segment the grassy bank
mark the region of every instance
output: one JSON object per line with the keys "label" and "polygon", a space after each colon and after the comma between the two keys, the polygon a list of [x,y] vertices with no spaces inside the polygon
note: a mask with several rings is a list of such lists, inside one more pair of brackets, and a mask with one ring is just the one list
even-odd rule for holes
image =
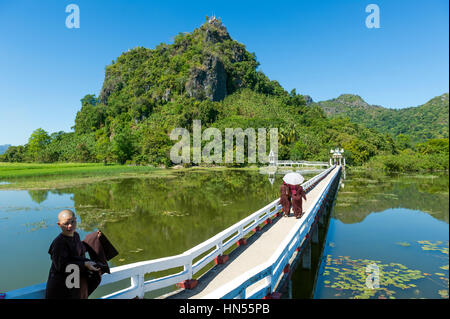
{"label": "grassy bank", "polygon": [[74,175],[102,175],[126,173],[145,173],[157,170],[157,168],[148,166],[135,166],[113,165],[106,165],[94,163],[57,163],[47,164],[25,163],[0,163],[0,180],[14,179],[28,177],[59,176],[63,175],[67,176]]}
{"label": "grassy bank", "polygon": [[[232,170],[237,168],[230,168],[217,166],[213,167],[195,167],[174,169],[174,168],[165,169],[145,166],[107,165],[93,163],[58,163],[46,164],[24,163],[0,163],[0,190],[42,190],[57,189],[78,186],[91,183],[122,178],[144,178],[159,177],[172,178],[176,177],[175,172],[180,171],[198,171],[225,170]],[[257,167],[246,167],[239,170],[257,170]]]}
{"label": "grassy bank", "polygon": [[449,154],[419,154],[381,155],[371,158],[370,161],[365,164],[360,168],[374,170],[392,173],[424,172],[449,171]]}
{"label": "grassy bank", "polygon": [[0,163],[0,189],[50,189],[70,187],[93,182],[118,178],[153,175],[161,175],[164,170],[153,167],[145,166],[134,166],[112,165],[77,163],[60,163],[46,164],[24,163]]}

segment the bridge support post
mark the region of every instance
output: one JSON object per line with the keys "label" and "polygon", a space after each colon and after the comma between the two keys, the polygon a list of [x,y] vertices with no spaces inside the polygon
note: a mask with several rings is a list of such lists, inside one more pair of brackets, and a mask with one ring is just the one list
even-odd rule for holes
{"label": "bridge support post", "polygon": [[321,213],[319,217],[319,225],[322,226],[324,225],[324,216],[325,212],[324,209],[321,209]]}
{"label": "bridge support post", "polygon": [[311,240],[313,244],[315,244],[319,243],[319,236],[318,225],[319,224],[315,223],[312,228],[312,233]]}
{"label": "bridge support post", "polygon": [[288,297],[289,299],[293,299],[292,294],[292,280],[289,280],[288,283]]}
{"label": "bridge support post", "polygon": [[224,264],[228,261],[229,257],[228,255],[220,255],[215,258],[215,263],[216,265],[220,264]]}
{"label": "bridge support post", "polygon": [[281,293],[277,292],[273,292],[273,293],[266,295],[268,296],[263,297],[263,299],[280,299],[282,295]]}
{"label": "bridge support post", "polygon": [[190,289],[194,289],[197,285],[198,284],[198,280],[194,279],[188,279],[190,280],[186,280],[180,283],[176,283],[177,287],[190,290]]}
{"label": "bridge support post", "polygon": [[240,239],[237,243],[236,242],[237,246],[242,246],[247,245],[247,239],[245,238]]}
{"label": "bridge support post", "polygon": [[302,257],[302,268],[305,269],[311,269],[311,241],[307,241],[309,242],[307,243],[303,250]]}

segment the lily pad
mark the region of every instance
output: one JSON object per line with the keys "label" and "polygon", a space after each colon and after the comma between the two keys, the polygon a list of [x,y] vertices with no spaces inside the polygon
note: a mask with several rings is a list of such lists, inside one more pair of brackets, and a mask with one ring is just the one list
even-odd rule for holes
{"label": "lily pad", "polygon": [[412,245],[410,243],[406,242],[398,242],[395,244],[405,247],[409,247]]}
{"label": "lily pad", "polygon": [[448,290],[440,290],[438,291],[439,295],[443,298],[447,298],[448,299],[449,297]]}
{"label": "lily pad", "polygon": [[[395,289],[407,290],[416,287],[416,283],[411,282],[425,277],[420,270],[410,269],[404,265],[399,263],[391,263],[387,264],[377,261],[366,259],[352,259],[348,256],[339,256],[335,258],[328,254],[326,261],[325,269],[329,272],[327,274],[331,278],[323,283],[327,284],[334,283],[326,288],[338,290],[340,295],[344,297],[359,299],[379,298],[380,299],[394,299]],[[368,277],[376,268],[371,268],[367,266],[375,264],[379,272],[378,280],[379,286],[377,287],[367,286]]]}

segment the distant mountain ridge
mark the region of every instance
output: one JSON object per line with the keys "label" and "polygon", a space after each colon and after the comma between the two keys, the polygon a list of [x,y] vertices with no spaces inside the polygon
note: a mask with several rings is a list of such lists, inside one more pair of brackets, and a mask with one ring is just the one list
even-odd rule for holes
{"label": "distant mountain ridge", "polygon": [[325,101],[311,103],[321,107],[328,117],[347,117],[353,122],[364,125],[369,128],[373,128],[383,133],[387,133],[391,134],[395,137],[401,134],[405,135],[409,135],[412,143],[422,142],[428,139],[435,138],[449,138],[449,132],[448,128],[449,122],[449,93],[444,93],[419,106],[400,109],[390,109],[376,105],[371,105],[364,101],[360,96],[351,94],[342,94],[337,98]]}
{"label": "distant mountain ridge", "polygon": [[5,144],[7,145],[0,145],[0,155],[4,154],[6,151],[11,145],[9,144]]}

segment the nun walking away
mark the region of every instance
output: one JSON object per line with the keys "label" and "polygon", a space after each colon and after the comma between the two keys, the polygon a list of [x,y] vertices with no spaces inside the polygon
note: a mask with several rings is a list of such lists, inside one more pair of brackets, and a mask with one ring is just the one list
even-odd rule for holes
{"label": "nun walking away", "polygon": [[[298,173],[293,172],[285,175],[283,179],[283,184],[281,189],[283,193],[283,185],[288,186],[289,190],[289,196],[292,198],[289,202],[289,210],[291,203],[293,209],[294,215],[297,219],[301,218],[303,214],[302,201],[303,197],[306,201],[306,194],[301,184],[304,180],[304,177]],[[284,203],[282,195],[280,202],[283,206],[283,210],[286,214]],[[287,216],[290,215],[288,211]]]}
{"label": "nun walking away", "polygon": [[282,205],[282,209],[285,217],[289,217],[291,206],[291,193],[289,185],[284,181],[283,182],[280,188],[280,204]]}
{"label": "nun walking away", "polygon": [[306,194],[302,186],[300,185],[291,185],[292,201],[292,203],[294,215],[297,219],[301,218],[303,214],[302,202],[302,198],[306,199]]}

